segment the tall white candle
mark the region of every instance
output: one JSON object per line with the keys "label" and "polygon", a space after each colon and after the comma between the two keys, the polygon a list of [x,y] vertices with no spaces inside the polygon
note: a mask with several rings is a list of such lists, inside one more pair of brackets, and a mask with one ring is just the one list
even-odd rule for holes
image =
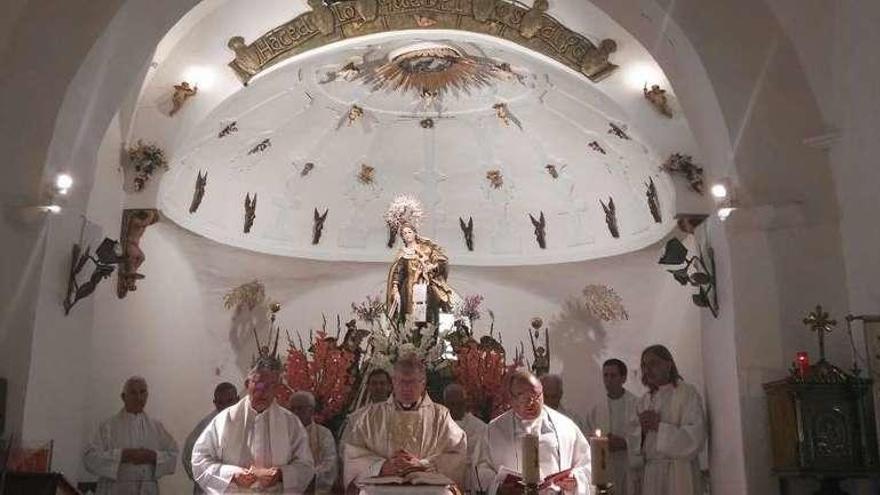
{"label": "tall white candle", "polygon": [[592,480],[593,484],[599,486],[609,484],[610,454],[610,445],[608,437],[603,437],[601,430],[595,430],[595,436],[590,439],[591,453]]}
{"label": "tall white candle", "polygon": [[527,484],[536,484],[540,483],[539,454],[539,439],[537,434],[525,434],[522,439],[522,465],[523,481]]}

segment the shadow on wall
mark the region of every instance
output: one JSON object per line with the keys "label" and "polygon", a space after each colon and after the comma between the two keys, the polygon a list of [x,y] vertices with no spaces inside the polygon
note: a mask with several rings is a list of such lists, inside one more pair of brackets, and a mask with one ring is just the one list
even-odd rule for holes
{"label": "shadow on wall", "polygon": [[254,336],[255,330],[261,345],[268,345],[269,335],[269,321],[268,316],[269,310],[266,303],[262,303],[250,309],[242,305],[236,307],[230,321],[230,325],[228,337],[230,345],[234,352],[236,365],[241,372],[241,376],[247,376],[253,360],[258,354],[257,342]]}
{"label": "shadow on wall", "polygon": [[[563,381],[569,394],[587,394],[588,398],[601,393],[602,379],[598,364],[593,365],[589,363],[600,363],[606,349],[606,331],[601,320],[595,317],[582,300],[575,296],[570,296],[562,303],[560,312],[550,321],[551,335],[552,359],[559,363],[584,363],[576,366],[563,367]],[[595,370],[595,374],[575,375],[577,369]],[[558,369],[558,363],[554,368]]]}

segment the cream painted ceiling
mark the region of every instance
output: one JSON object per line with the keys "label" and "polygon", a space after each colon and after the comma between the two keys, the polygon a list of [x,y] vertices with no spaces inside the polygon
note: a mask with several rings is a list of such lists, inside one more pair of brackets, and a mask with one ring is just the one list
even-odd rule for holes
{"label": "cream painted ceiling", "polygon": [[[625,67],[653,65],[643,50],[618,31],[611,33],[621,46],[617,73],[597,84],[547,58],[497,38],[454,31],[425,31],[381,34],[331,45],[293,58],[242,87],[224,65],[230,57],[215,48],[199,57],[199,46],[205,46],[204,31],[221,24],[216,14],[202,13],[172,50],[167,48],[142,89],[129,137],[159,141],[168,151],[172,168],[157,181],[156,204],[167,218],[196,233],[224,244],[269,254],[327,260],[388,261],[393,251],[386,246],[388,231],[381,214],[397,194],[410,194],[421,200],[427,213],[420,232],[445,246],[455,264],[488,265],[542,264],[598,258],[643,248],[665,237],[674,226],[676,194],[671,178],[658,167],[673,150],[694,154],[693,140],[684,118],[665,119],[646,104]],[[358,79],[328,77],[349,62],[383,62],[391,52],[425,42],[446,44],[465,54],[509,65],[515,74],[427,104],[411,91],[376,89]],[[168,86],[195,64],[215,71],[213,85],[205,85],[175,118],[166,117]],[[255,220],[250,233],[243,232],[245,195],[258,195]],[[600,201],[614,200],[620,237],[611,236]],[[208,175],[204,198],[196,213],[189,210],[198,173]],[[655,222],[647,205],[647,184],[655,183],[663,221]],[[542,211],[546,220],[546,249],[539,248],[529,214],[537,218]],[[314,210],[329,211],[319,244],[313,244]],[[474,251],[467,250],[458,220],[474,221]],[[494,188],[485,175],[491,170],[500,170],[504,184]],[[374,182],[365,183],[357,176],[364,165],[374,168]],[[505,104],[511,116],[506,126],[492,105]],[[365,114],[351,124],[347,114],[356,104]],[[613,134],[612,125],[623,128],[628,139]],[[546,166],[553,165],[558,173],[554,178]],[[220,133],[234,123],[235,132]],[[217,31],[235,35],[228,26]],[[429,117],[434,127],[421,125]]]}

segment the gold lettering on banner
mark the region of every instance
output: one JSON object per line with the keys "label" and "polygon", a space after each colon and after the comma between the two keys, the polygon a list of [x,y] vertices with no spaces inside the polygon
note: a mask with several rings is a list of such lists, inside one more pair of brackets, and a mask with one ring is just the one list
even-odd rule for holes
{"label": "gold lettering on banner", "polygon": [[[342,0],[304,13],[261,36],[248,45],[238,36],[231,38],[227,44],[236,56],[229,64],[245,85],[254,76],[283,59],[343,39],[354,38],[379,32],[414,29],[453,29],[490,35],[508,40],[548,56],[596,81],[606,76],[617,67],[606,59],[613,49],[602,50],[585,37],[571,30],[545,12],[540,18],[540,26],[533,36],[536,18],[531,17],[529,27],[522,26],[525,14],[531,9],[510,0]],[[426,18],[431,20],[430,25],[423,22]]]}

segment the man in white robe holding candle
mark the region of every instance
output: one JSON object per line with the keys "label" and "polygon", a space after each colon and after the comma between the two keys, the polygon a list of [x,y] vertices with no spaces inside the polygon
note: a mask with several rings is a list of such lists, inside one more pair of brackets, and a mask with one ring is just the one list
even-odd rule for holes
{"label": "man in white robe holding candle", "polygon": [[192,455],[192,470],[196,482],[209,494],[266,492],[298,494],[304,492],[316,474],[306,432],[296,415],[276,404],[275,393],[280,381],[281,361],[264,347],[244,383],[248,394],[236,404],[217,414],[195,443]]}
{"label": "man in white robe holding candle", "polygon": [[[556,479],[547,493],[562,491],[567,494],[585,495],[590,493],[591,476],[590,471],[591,456],[588,442],[578,427],[571,419],[552,409],[544,406],[542,385],[536,377],[527,371],[514,371],[508,381],[511,404],[511,409],[491,422],[476,451],[479,482],[490,495],[521,494],[523,487],[512,483],[505,483],[507,470],[522,473],[523,479],[536,478],[538,482],[553,474],[570,469],[569,473]],[[523,458],[531,454],[523,451],[523,440],[527,437],[536,438],[538,454],[534,462]]]}
{"label": "man in white robe holding candle", "polygon": [[85,451],[83,460],[87,470],[98,476],[97,495],[153,495],[159,493],[158,481],[160,477],[174,473],[178,450],[177,444],[160,422],[147,416],[144,411],[148,396],[147,383],[143,377],[133,376],[125,382],[121,396],[124,406],[120,412],[103,422],[94,434]]}
{"label": "man in white robe holding candle", "polygon": [[624,388],[628,373],[627,365],[621,360],[612,358],[605,361],[602,366],[603,380],[607,396],[594,406],[587,418],[587,428],[593,432],[600,430],[604,436],[608,436],[611,456],[612,481],[614,485],[615,495],[640,495],[641,467],[637,449],[633,449],[630,457],[630,445],[639,446],[640,436],[632,436],[629,421],[635,416],[639,398]]}
{"label": "man in white robe holding candle", "polygon": [[682,380],[670,351],[662,345],[655,345],[644,349],[641,359],[642,381],[649,390],[639,401],[636,416],[630,418],[631,430],[640,441],[639,452],[644,460],[644,470],[642,486],[642,493],[646,495],[698,495],[702,493],[702,480],[699,468],[698,457],[706,442],[706,427],[701,397],[694,387]]}
{"label": "man in white robe holding candle", "polygon": [[423,361],[413,353],[399,357],[395,364],[392,375],[393,395],[387,401],[370,405],[355,421],[344,449],[344,486],[351,491],[357,483],[376,476],[401,476],[420,471],[441,473],[461,487],[467,456],[467,443],[464,431],[456,425],[445,406],[433,403],[426,392],[426,369]]}

